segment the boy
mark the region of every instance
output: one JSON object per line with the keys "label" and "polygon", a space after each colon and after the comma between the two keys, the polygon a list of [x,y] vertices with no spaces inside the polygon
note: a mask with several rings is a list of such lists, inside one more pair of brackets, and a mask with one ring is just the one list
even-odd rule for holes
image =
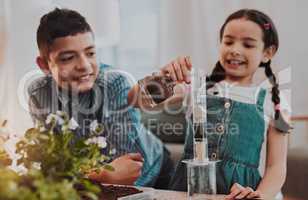
{"label": "boy", "polygon": [[115,168],[115,172],[103,171],[99,174],[89,174],[90,178],[106,183],[121,184],[135,184],[141,186],[149,186],[159,188],[166,188],[172,173],[173,167],[168,154],[160,140],[146,130],[140,122],[140,115],[137,110],[129,106],[127,99],[128,92],[131,88],[126,78],[120,73],[104,71],[97,64],[93,32],[83,16],[72,10],[57,8],[42,17],[37,32],[37,41],[40,54],[37,58],[37,64],[46,76],[35,80],[30,86],[28,90],[30,97],[29,101],[31,116],[36,120],[45,120],[47,115],[58,110],[64,111],[78,123],[79,127],[75,134],[80,137],[86,137],[91,123],[97,121],[105,126],[104,136],[107,138],[108,148],[103,150],[108,153],[112,147],[116,149],[111,165]]}

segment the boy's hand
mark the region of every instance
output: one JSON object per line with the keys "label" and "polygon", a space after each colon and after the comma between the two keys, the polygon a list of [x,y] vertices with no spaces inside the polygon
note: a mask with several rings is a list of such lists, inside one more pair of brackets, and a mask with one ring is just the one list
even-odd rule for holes
{"label": "boy's hand", "polygon": [[230,194],[225,197],[225,200],[243,199],[262,199],[260,192],[256,190],[256,191],[249,187],[244,187],[237,183],[234,183],[230,190]]}
{"label": "boy's hand", "polygon": [[191,81],[191,76],[190,72],[192,68],[191,60],[189,56],[181,56],[179,57],[168,64],[161,69],[161,73],[164,74],[168,74],[173,80],[174,81],[181,82],[185,81],[186,83],[190,83]]}
{"label": "boy's hand", "polygon": [[140,153],[130,153],[119,157],[110,163],[110,165],[116,170],[112,171],[102,170],[100,174],[97,174],[94,172],[88,175],[89,178],[98,181],[105,183],[111,184],[132,185],[133,185],[136,180],[138,179],[141,174],[142,167],[143,165],[143,161],[144,161]]}

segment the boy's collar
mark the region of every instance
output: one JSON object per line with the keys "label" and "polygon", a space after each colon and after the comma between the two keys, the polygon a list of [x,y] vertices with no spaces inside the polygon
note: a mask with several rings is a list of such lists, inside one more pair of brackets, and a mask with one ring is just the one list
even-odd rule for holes
{"label": "boy's collar", "polygon": [[87,99],[89,101],[91,97],[92,90],[82,93],[77,94],[71,93],[68,90],[60,88],[54,80],[52,78],[52,83],[53,91],[57,94],[55,94],[58,98],[62,105],[66,106],[67,104],[71,102],[73,106],[76,105],[77,105],[81,102],[86,102]]}

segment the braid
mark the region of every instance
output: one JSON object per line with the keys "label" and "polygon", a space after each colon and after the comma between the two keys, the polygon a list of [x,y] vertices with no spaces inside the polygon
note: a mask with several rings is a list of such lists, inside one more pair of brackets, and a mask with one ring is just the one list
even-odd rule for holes
{"label": "braid", "polygon": [[207,90],[208,89],[212,87],[217,83],[225,79],[225,71],[219,61],[218,61],[215,66],[211,74],[211,75],[206,77],[207,86]]}
{"label": "braid", "polygon": [[[273,87],[272,88],[272,100],[276,106],[280,104],[280,99],[279,95],[280,91],[279,90],[279,86],[277,82],[276,77],[273,72],[270,65],[271,63],[271,61],[268,62],[264,64],[265,69],[265,73],[266,75]],[[279,111],[277,108],[275,111],[275,119],[278,119],[279,115]]]}
{"label": "braid", "polygon": [[261,65],[265,68],[265,73],[266,75],[273,87],[272,88],[272,100],[275,106],[275,108],[274,125],[276,129],[282,132],[290,132],[288,131],[292,128],[291,127],[283,118],[280,111],[279,106],[280,102],[280,98],[279,94],[280,94],[279,88],[279,84],[277,82],[276,77],[273,72],[270,65],[272,61],[268,61],[267,63]]}

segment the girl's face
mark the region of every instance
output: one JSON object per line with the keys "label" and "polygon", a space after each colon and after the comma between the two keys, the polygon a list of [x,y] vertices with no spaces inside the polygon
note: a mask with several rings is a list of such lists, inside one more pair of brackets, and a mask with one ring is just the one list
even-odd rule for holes
{"label": "girl's face", "polygon": [[236,82],[240,84],[250,84],[252,80],[253,75],[258,68],[261,62],[268,62],[272,56],[272,52],[270,48],[264,50],[264,43],[262,39],[263,35],[262,29],[259,26],[259,25],[247,19],[242,18],[238,19],[232,20],[226,24],[220,45],[220,56],[219,60],[226,73],[226,81]]}

